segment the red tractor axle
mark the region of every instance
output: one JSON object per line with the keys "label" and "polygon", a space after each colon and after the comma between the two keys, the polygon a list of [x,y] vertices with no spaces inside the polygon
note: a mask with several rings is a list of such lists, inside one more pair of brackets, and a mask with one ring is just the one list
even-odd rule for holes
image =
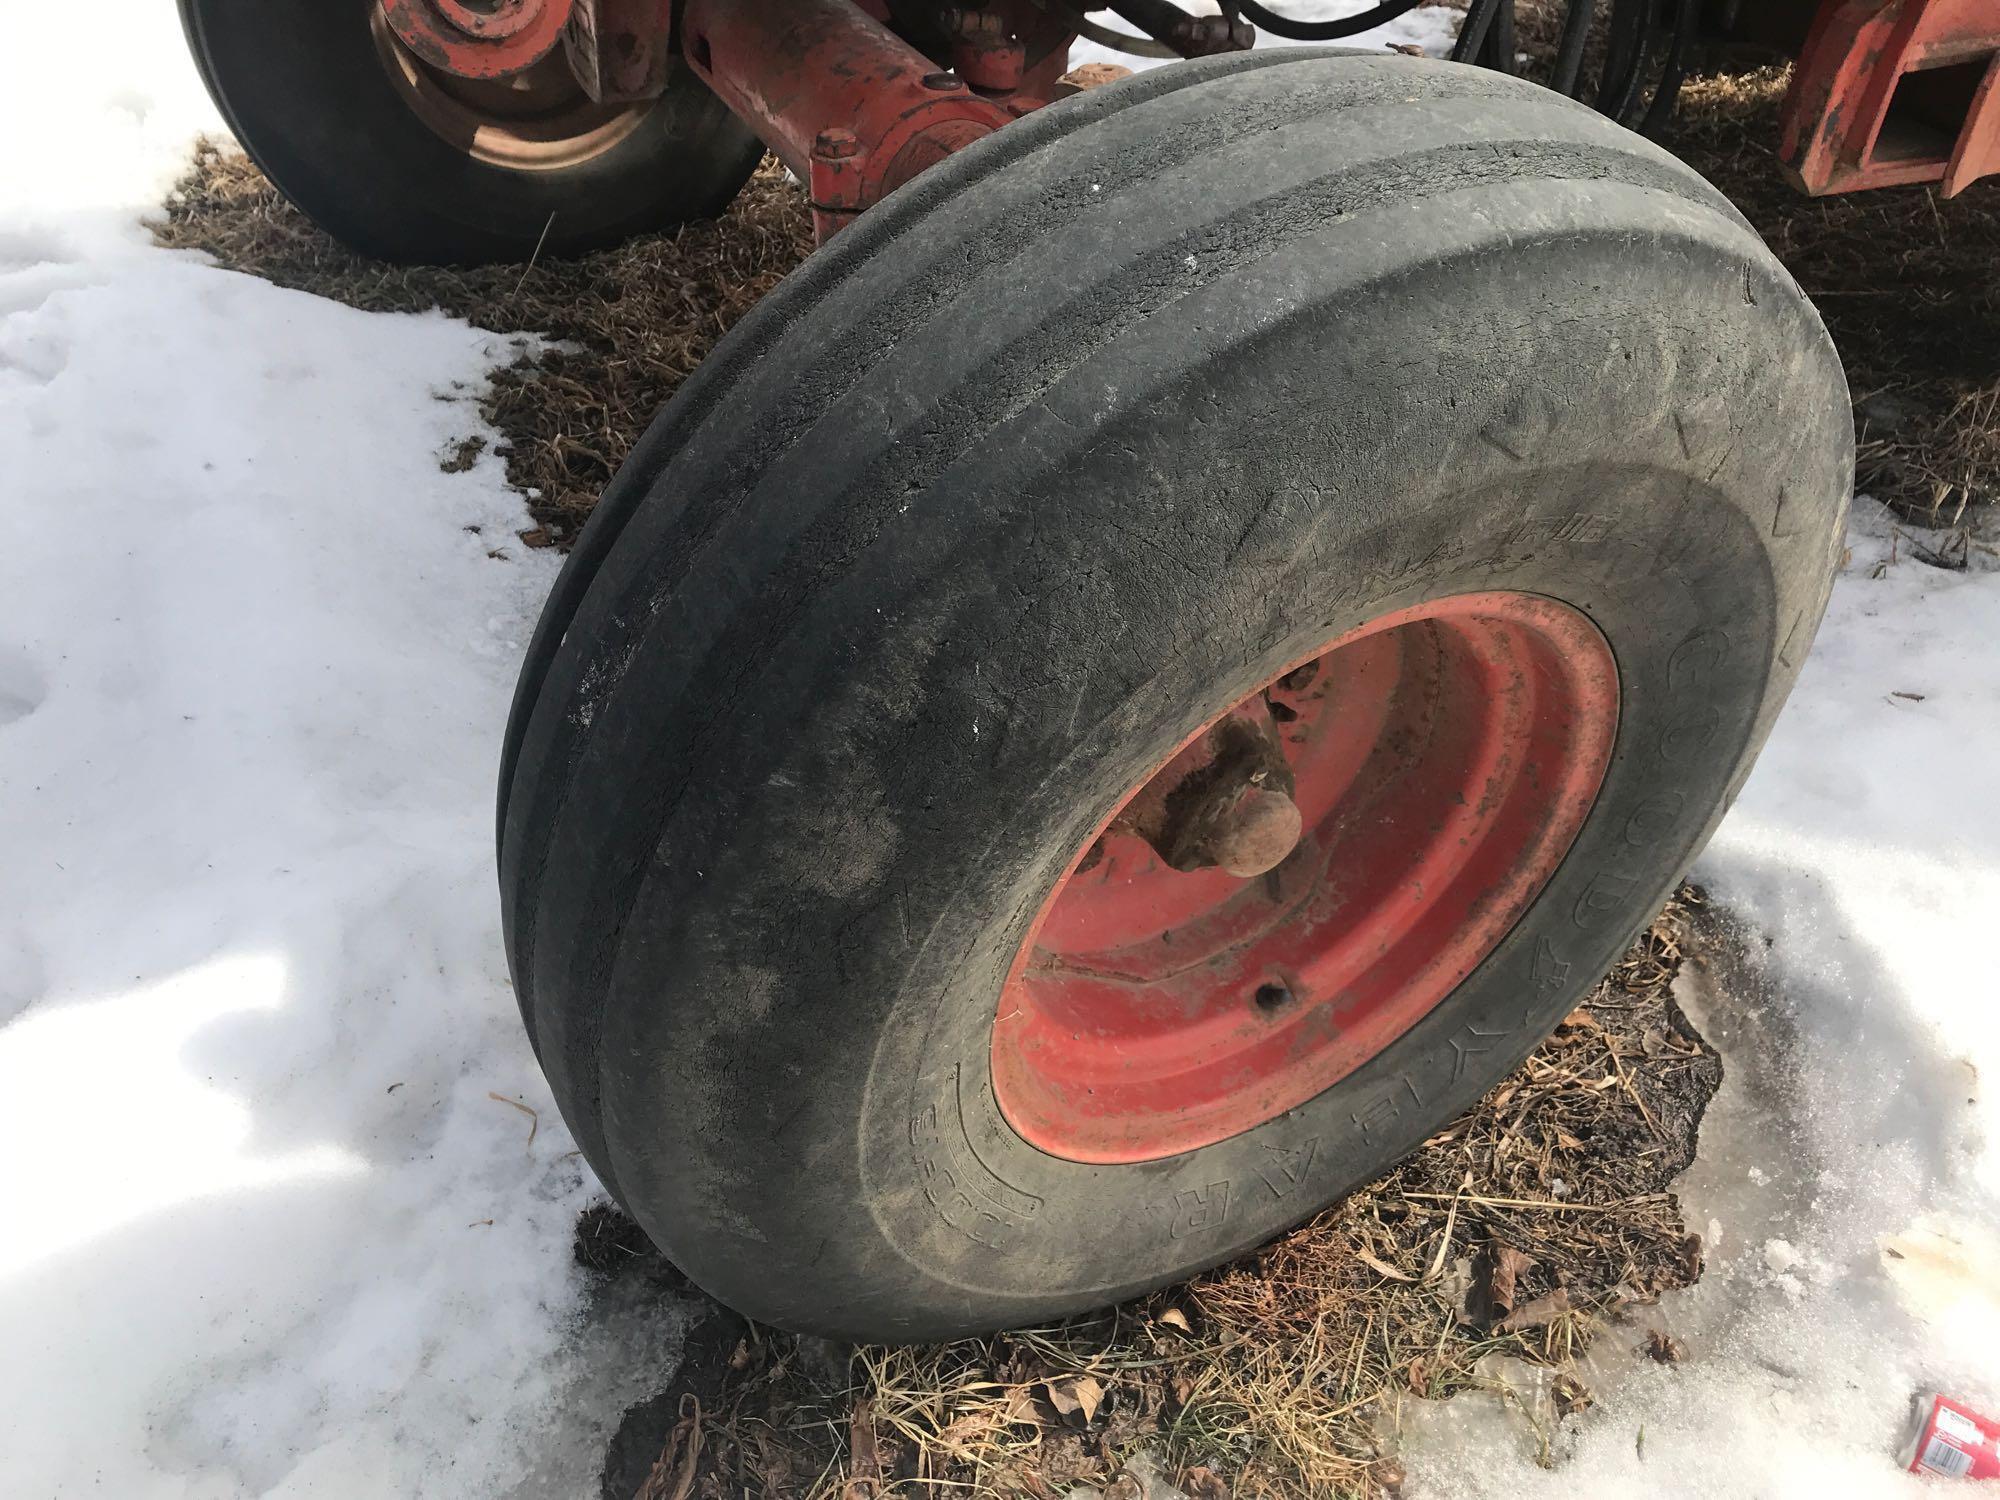
{"label": "red tractor axle", "polygon": [[1056,31],[1032,6],[943,11],[953,70],[945,70],[851,0],[787,0],[774,4],[743,5],[724,0],[689,0],[682,18],[683,53],[698,74],[808,186],[817,236],[822,242],[868,206],[944,157],[1048,102],[1066,65],[1069,34]]}

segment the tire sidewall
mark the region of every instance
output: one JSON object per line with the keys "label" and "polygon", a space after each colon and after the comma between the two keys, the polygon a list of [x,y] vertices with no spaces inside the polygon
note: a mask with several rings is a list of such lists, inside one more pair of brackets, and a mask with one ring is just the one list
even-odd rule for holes
{"label": "tire sidewall", "polygon": [[[820,605],[783,659],[758,665],[761,714],[663,850],[633,910],[604,1012],[604,1109],[615,1177],[652,1234],[706,1287],[757,1317],[837,1333],[934,1337],[1102,1304],[1239,1253],[1384,1170],[1513,1067],[1607,969],[1683,872],[1746,773],[1824,608],[1845,486],[1838,368],[1803,303],[1775,311],[1783,273],[1699,239],[1664,242],[1646,265],[1609,237],[1532,258],[1431,268],[1436,280],[1314,305],[1238,338],[1203,313],[1204,345],[1166,374],[1124,349],[1074,396],[1097,420],[1030,413],[965,457],[951,523],[887,536]],[[986,1064],[998,993],[1035,910],[1097,819],[1194,727],[1323,643],[1381,614],[1448,595],[1502,587],[1578,607],[1604,632],[1620,667],[1621,725],[1603,790],[1563,866],[1476,974],[1388,1051],[1305,1105],[1240,1137],[1157,1162],[1104,1168],[1054,1160],[1019,1141],[994,1109]],[[1176,537],[1189,563],[1180,577],[1092,498],[1136,491],[1152,537]],[[1448,422],[1430,359],[1398,383],[1371,378],[1410,349],[1433,350],[1471,409]],[[1447,324],[1448,309],[1526,307],[1561,295],[1570,317],[1531,325],[1509,314]],[[1741,404],[1773,368],[1794,372],[1747,421]],[[1338,424],[1299,421],[1302,388],[1341,410]],[[977,618],[1028,594],[1042,602],[1010,625]],[[1063,606],[1046,580],[1057,552],[1076,596]],[[1228,398],[1227,439],[1191,421]],[[1607,327],[1634,351],[1606,380]]]}

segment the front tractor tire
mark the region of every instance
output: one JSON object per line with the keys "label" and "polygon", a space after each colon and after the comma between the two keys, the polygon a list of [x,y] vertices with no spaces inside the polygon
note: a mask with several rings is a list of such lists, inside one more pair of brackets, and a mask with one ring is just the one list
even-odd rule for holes
{"label": "front tractor tire", "polygon": [[758,141],[692,73],[677,63],[661,97],[629,105],[593,105],[571,76],[559,46],[525,74],[484,82],[454,77],[420,60],[397,38],[377,0],[179,0],[184,28],[204,83],[240,144],[285,197],[334,237],[362,253],[394,262],[474,265],[580,253],[721,212],[740,189],[762,154]]}
{"label": "front tractor tire", "polygon": [[1506,76],[1429,62],[1299,50],[1178,65],[1056,105],[951,158],[864,215],[744,320],[657,420],[592,519],[532,642],[504,755],[499,859],[511,961],[524,1014],[564,1115],[604,1182],[697,1283],[756,1319],[856,1340],[926,1340],[1057,1316],[1121,1300],[1243,1252],[1379,1174],[1502,1078],[1586,993],[1670,892],[1741,783],[1799,668],[1825,603],[1852,469],[1843,373],[1812,306],[1738,215],[1694,171],[1585,108]]}

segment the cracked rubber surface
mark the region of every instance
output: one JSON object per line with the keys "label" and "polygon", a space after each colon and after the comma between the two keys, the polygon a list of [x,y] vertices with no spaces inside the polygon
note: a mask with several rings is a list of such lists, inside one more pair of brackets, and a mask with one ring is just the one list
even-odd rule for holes
{"label": "cracked rubber surface", "polygon": [[[677,1264],[751,1317],[848,1338],[929,1339],[1107,1304],[1243,1251],[1375,1175],[1516,1065],[1654,913],[1747,773],[1823,610],[1851,476],[1852,434],[1840,366],[1810,305],[1740,218],[1693,171],[1591,112],[1520,81],[1442,63],[1301,50],[1166,68],[1042,111],[945,163],[861,218],[746,318],[655,422],[586,528],[531,644],[503,757],[499,864],[509,949],[524,1016],[565,1116],[596,1170]],[[1034,1152],[997,1115],[985,1069],[996,995],[1038,901],[1098,817],[1191,729],[1315,645],[1375,616],[1445,594],[1499,588],[1549,594],[1586,612],[1618,657],[1622,716],[1610,773],[1567,861],[1490,960],[1381,1057],[1290,1114],[1197,1152],[1133,1166],[1084,1166]]]}

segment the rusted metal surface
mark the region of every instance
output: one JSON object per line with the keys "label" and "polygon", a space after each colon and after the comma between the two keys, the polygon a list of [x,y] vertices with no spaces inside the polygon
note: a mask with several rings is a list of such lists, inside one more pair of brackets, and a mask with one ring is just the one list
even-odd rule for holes
{"label": "rusted metal surface", "polygon": [[1302,828],[1301,813],[1292,798],[1294,781],[1271,702],[1261,693],[1239,705],[1170,761],[1134,796],[1112,828],[1142,837],[1169,868],[1182,872],[1217,867],[1241,879],[1259,876],[1277,867],[1293,851]]}
{"label": "rusted metal surface", "polygon": [[2000,169],[2000,4],[1993,0],[1825,0],[1804,46],[1785,110],[1780,156],[1797,183],[1815,196],[1885,186],[1938,182],[1948,196]]}
{"label": "rusted metal surface", "polygon": [[571,15],[563,36],[570,67],[586,95],[600,103],[633,102],[658,97],[664,90],[672,59],[672,0],[572,0]]}
{"label": "rusted metal surface", "polygon": [[[1333,641],[1195,734],[1110,813],[1048,896],[1015,961],[995,1015],[991,1061],[994,1095],[1013,1128],[1038,1148],[1066,1159],[1102,1163],[1148,1161],[1226,1139],[1303,1103],[1393,1044],[1491,954],[1559,866],[1595,801],[1617,732],[1617,668],[1604,638],[1580,612],[1550,600],[1511,592],[1460,595],[1380,618]],[[1204,767],[1224,789],[1280,791],[1299,822],[1276,866],[1233,873],[1211,842],[1197,859],[1176,846],[1176,796],[1205,802]],[[1282,757],[1283,777],[1254,748],[1268,725]],[[1236,830],[1247,844],[1265,835],[1258,812]]]}
{"label": "rusted metal surface", "polygon": [[822,242],[883,196],[953,152],[1047,102],[1066,61],[1067,33],[1051,45],[1044,14],[1030,5],[1001,5],[954,12],[948,41],[971,77],[944,69],[853,0],[689,0],[681,19],[681,47],[690,65],[809,187],[817,236]]}
{"label": "rusted metal surface", "polygon": [[1223,15],[1192,15],[1170,0],[1108,0],[1108,7],[1146,35],[1169,46],[1183,57],[1192,58],[1250,49],[1254,44],[1255,30],[1248,22]]}
{"label": "rusted metal surface", "polygon": [[468,79],[496,79],[523,72],[548,55],[561,39],[571,11],[571,0],[428,0],[381,0],[381,14],[414,57],[443,72]]}
{"label": "rusted metal surface", "polygon": [[958,7],[942,11],[939,24],[951,43],[952,68],[970,87],[983,92],[1005,94],[1019,90],[1027,67],[1026,44],[1014,34],[1006,16],[994,8]]}
{"label": "rusted metal surface", "polygon": [[523,71],[495,79],[462,78],[427,65],[413,54],[378,9],[371,17],[371,33],[386,76],[412,112],[443,140],[477,161],[515,171],[565,171],[612,149],[639,127],[648,107],[646,103],[600,103],[587,98],[563,54],[554,51]]}

